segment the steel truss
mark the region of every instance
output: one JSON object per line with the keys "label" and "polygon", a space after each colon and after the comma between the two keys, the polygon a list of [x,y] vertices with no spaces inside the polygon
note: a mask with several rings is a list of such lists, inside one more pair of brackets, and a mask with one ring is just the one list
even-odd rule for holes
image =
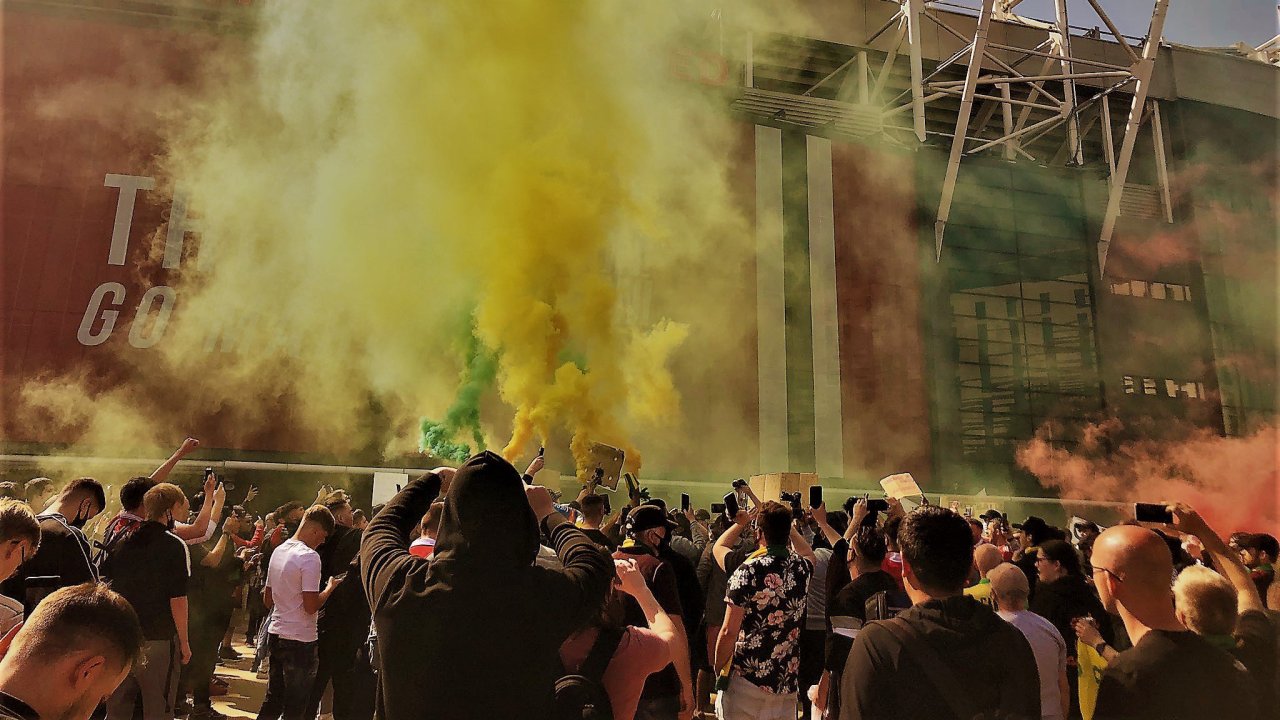
{"label": "steel truss", "polygon": [[[999,152],[1008,160],[1022,158],[1047,164],[1085,164],[1083,136],[1095,132],[1109,173],[1109,195],[1097,246],[1099,266],[1103,274],[1140,128],[1145,121],[1152,124],[1158,187],[1154,195],[1167,222],[1172,222],[1166,153],[1157,100],[1148,100],[1151,78],[1160,46],[1169,0],[1155,0],[1147,36],[1136,43],[1121,33],[1098,0],[1088,0],[1097,17],[1124,52],[1128,64],[1115,64],[1073,54],[1066,0],[1055,0],[1056,16],[1052,22],[1024,18],[1012,12],[1023,0],[980,0],[980,7],[968,7],[941,0],[898,0],[899,10],[862,44],[886,54],[875,70],[863,49],[797,97],[752,87],[752,57],[748,57],[745,95],[737,103],[740,109],[859,136],[877,134],[891,143],[927,142],[930,135],[944,138],[951,145],[934,227],[936,256],[939,261],[962,160],[984,152]],[[923,33],[928,26],[961,42],[963,46],[925,75],[922,55]],[[1031,47],[1018,47],[991,40],[991,27],[996,21],[1044,32],[1043,40]],[[951,133],[926,127],[926,106],[944,99],[959,100],[959,109]],[[911,78],[908,89],[887,100],[881,97],[898,58],[906,54]],[[1118,151],[1113,140],[1112,96],[1129,95],[1129,109]],[[978,12],[972,35],[957,30],[943,15],[944,9],[956,7]],[[1065,140],[1054,155],[1037,158],[1029,148],[1050,133],[1065,131]],[[820,87],[840,86],[839,101],[813,96]],[[947,79],[946,69],[965,66],[963,80]],[[1096,29],[1085,34],[1098,39],[1103,31]],[[1050,116],[1031,120],[1034,111]],[[1279,38],[1262,51],[1280,46]],[[902,123],[909,112],[911,124]],[[1130,187],[1131,192],[1151,189]]]}

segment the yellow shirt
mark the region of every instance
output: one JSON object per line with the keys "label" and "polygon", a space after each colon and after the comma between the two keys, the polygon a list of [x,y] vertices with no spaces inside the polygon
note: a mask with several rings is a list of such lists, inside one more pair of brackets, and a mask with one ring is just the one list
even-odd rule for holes
{"label": "yellow shirt", "polygon": [[971,597],[988,606],[993,610],[997,609],[995,600],[990,582],[987,578],[982,578],[977,585],[964,589],[965,595]]}

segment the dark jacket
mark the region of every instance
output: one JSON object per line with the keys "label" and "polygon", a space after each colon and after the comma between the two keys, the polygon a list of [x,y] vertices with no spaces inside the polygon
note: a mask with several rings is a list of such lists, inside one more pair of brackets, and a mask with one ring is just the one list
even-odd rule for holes
{"label": "dark jacket", "polygon": [[1107,643],[1112,644],[1115,640],[1110,618],[1095,592],[1081,576],[1068,575],[1056,580],[1038,583],[1036,592],[1028,606],[1030,611],[1050,621],[1066,641],[1068,657],[1076,656],[1076,635],[1071,623],[1074,618],[1091,616],[1096,620],[1100,632]]}
{"label": "dark jacket", "polygon": [[538,525],[527,501],[519,473],[501,457],[487,451],[473,457],[460,468],[447,495],[434,555],[430,562],[408,554],[409,533],[439,493],[439,477],[433,474],[412,481],[368,524],[361,546],[361,572],[379,639],[381,717],[387,720],[524,718],[540,720],[551,716],[554,681],[563,673],[557,651],[567,635],[600,608],[615,571],[610,558],[562,516],[554,512],[542,525],[565,569],[556,571],[533,566],[538,546]]}
{"label": "dark jacket", "polygon": [[[12,576],[0,585],[0,593],[23,603],[25,617],[30,617],[39,601],[55,590],[97,580],[97,571],[92,561],[90,546],[82,531],[70,525],[62,515],[55,513],[38,515],[41,535],[40,545],[35,554],[19,567]],[[49,578],[45,580],[28,582],[28,578]]]}
{"label": "dark jacket", "polygon": [[[989,712],[999,706],[1010,714],[1001,717],[1040,719],[1040,688],[1034,655],[1022,632],[996,615],[990,608],[964,595],[915,605],[897,616],[906,620],[951,670],[976,710]],[[951,720],[955,715],[923,669],[894,634],[880,622],[872,622],[861,630],[850,652],[840,686],[840,720],[904,718],[911,719]]]}

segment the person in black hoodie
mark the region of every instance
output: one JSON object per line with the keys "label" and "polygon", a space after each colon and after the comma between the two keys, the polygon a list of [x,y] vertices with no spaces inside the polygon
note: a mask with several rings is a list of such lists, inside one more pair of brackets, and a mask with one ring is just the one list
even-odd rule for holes
{"label": "person in black hoodie", "polygon": [[1096,622],[1104,640],[1109,644],[1115,642],[1111,619],[1098,597],[1083,576],[1078,554],[1070,544],[1061,540],[1049,540],[1040,544],[1035,566],[1040,578],[1029,606],[1030,611],[1050,621],[1066,641],[1068,674],[1071,704],[1068,718],[1081,718],[1078,690],[1079,678],[1077,671],[1077,637],[1072,621],[1076,618],[1090,617]]}
{"label": "person in black hoodie", "polygon": [[[360,554],[361,574],[377,632],[380,677],[379,716],[385,720],[520,718],[524,720],[546,720],[552,716],[554,683],[562,673],[558,652],[564,638],[600,608],[615,573],[612,560],[554,508],[546,488],[524,485],[519,473],[505,460],[488,450],[473,457],[456,471],[444,467],[411,482],[371,521],[363,537]],[[409,534],[445,484],[445,505],[435,552],[430,562],[408,554]],[[533,565],[539,546],[539,525],[558,554],[563,570],[550,570]]]}
{"label": "person in black hoodie", "polygon": [[988,717],[1040,719],[1040,687],[1033,653],[1023,634],[986,606],[962,593],[972,562],[973,548],[970,527],[963,517],[942,507],[925,505],[905,516],[899,534],[906,591],[914,605],[891,620],[871,622],[860,631],[850,652],[840,686],[840,720],[908,718],[933,718],[944,720],[986,713]]}

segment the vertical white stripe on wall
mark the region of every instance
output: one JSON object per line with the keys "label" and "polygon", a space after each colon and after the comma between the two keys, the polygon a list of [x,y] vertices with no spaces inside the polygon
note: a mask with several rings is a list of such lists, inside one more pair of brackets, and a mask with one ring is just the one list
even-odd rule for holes
{"label": "vertical white stripe on wall", "polygon": [[807,136],[808,215],[813,359],[816,470],[821,477],[842,477],[844,473],[841,398],[841,390],[834,231],[832,163],[830,139]]}
{"label": "vertical white stripe on wall", "polygon": [[785,330],[783,227],[782,138],[780,129],[757,126],[755,155],[756,225],[757,254],[756,259],[760,472],[781,472],[789,470]]}

